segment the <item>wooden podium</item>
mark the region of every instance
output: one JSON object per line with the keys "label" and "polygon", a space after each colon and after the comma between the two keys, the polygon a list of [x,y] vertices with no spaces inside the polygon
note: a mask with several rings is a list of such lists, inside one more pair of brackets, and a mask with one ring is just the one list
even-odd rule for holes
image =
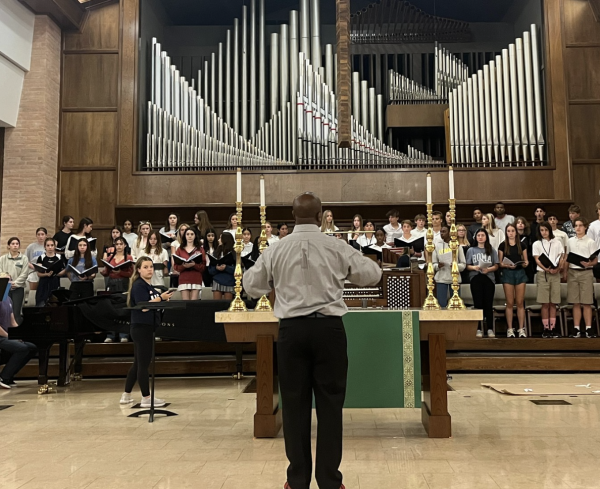
{"label": "wooden podium", "polygon": [[278,377],[277,379],[274,344],[278,338],[279,320],[270,312],[260,312],[249,311],[245,312],[215,312],[215,323],[223,323],[227,341],[233,343],[255,342],[257,346],[256,376],[257,394],[256,412],[254,416],[254,437],[259,438],[267,438],[276,437],[282,427],[282,419],[279,404]]}
{"label": "wooden podium", "polygon": [[421,408],[422,422],[430,438],[448,438],[452,436],[451,425],[451,417],[448,411],[447,387],[446,352],[446,340],[452,341],[471,340],[475,338],[478,323],[482,318],[482,310],[467,309],[455,311],[443,310],[421,310],[419,314],[419,323],[421,346],[422,404]]}
{"label": "wooden podium", "polygon": [[[477,324],[482,318],[482,310],[450,311],[446,310],[432,311],[419,310],[419,323],[421,346],[422,400],[422,422],[430,438],[447,438],[451,436],[451,417],[448,411],[446,367],[446,340],[455,342],[475,338]],[[254,420],[254,437],[261,438],[276,437],[282,425],[274,350],[274,344],[277,340],[279,323],[272,312],[248,312],[215,312],[215,322],[224,324],[227,341],[236,343],[245,342],[257,342],[257,405]]]}

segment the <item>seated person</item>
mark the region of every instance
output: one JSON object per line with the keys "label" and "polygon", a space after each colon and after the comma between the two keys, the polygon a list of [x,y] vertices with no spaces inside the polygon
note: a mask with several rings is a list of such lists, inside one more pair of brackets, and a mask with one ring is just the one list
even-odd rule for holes
{"label": "seated person", "polygon": [[35,356],[37,349],[34,344],[17,340],[8,339],[8,328],[18,326],[13,313],[12,300],[8,296],[5,300],[0,302],[0,350],[10,353],[10,357],[0,374],[0,388],[9,389],[17,385],[14,381],[14,376]]}

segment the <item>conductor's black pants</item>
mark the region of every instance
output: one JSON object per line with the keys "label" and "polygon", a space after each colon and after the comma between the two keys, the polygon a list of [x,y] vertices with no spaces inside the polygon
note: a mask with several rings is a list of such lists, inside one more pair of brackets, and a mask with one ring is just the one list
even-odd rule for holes
{"label": "conductor's black pants", "polygon": [[317,430],[316,462],[315,475],[320,489],[339,489],[342,483],[342,475],[339,469],[342,457],[343,416],[342,411],[345,398],[348,364],[346,335],[341,317],[310,317],[305,317],[281,320],[277,345],[278,370],[283,408],[283,423],[286,453],[290,463],[287,472],[287,481],[292,489],[309,489],[312,474],[311,431],[312,399],[314,395],[318,425]]}

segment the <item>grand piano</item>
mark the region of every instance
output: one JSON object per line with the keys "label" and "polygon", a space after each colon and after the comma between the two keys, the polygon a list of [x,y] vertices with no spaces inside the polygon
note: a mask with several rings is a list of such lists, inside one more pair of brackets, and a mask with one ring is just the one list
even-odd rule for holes
{"label": "grand piano", "polygon": [[[61,302],[49,307],[26,307],[23,311],[24,320],[20,327],[9,329],[9,337],[30,342],[36,345],[39,351],[39,373],[38,378],[39,394],[49,393],[48,372],[50,349],[55,344],[59,344],[59,371],[57,386],[65,386],[69,384],[72,376],[76,378],[80,377],[83,352],[85,341],[96,335],[111,331],[128,333],[130,324],[130,312],[127,308],[126,296],[122,294],[104,295],[74,301]],[[226,300],[210,301],[178,301],[180,308],[166,310],[156,332],[158,337],[187,341],[227,342],[222,324],[215,323],[215,312],[227,310],[231,302]],[[75,343],[75,356],[71,361],[69,351],[69,343]],[[238,369],[241,373],[241,346],[237,350]]]}

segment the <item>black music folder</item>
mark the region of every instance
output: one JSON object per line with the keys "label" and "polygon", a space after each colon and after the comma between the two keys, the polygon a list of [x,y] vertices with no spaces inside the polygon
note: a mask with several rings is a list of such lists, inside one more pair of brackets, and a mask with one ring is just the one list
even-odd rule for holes
{"label": "black music folder", "polygon": [[247,255],[241,257],[242,265],[243,263],[244,268],[248,269],[255,265],[256,261],[252,259],[251,254],[247,254]]}
{"label": "black music folder", "polygon": [[153,267],[155,271],[162,271],[166,268],[165,267],[164,263],[153,263]]}
{"label": "black music folder", "polygon": [[166,234],[160,231],[161,241],[164,244],[169,244],[176,240],[176,237],[171,237]]}
{"label": "black music folder", "polygon": [[555,263],[550,259],[546,253],[542,253],[538,258],[540,262],[545,268],[552,269],[557,269],[559,265],[560,261],[560,255],[557,259]]}
{"label": "black music folder", "polygon": [[70,269],[69,272],[74,273],[80,277],[87,276],[98,273],[98,267],[97,265],[85,270],[81,272],[76,268],[71,265],[67,265]]}
{"label": "black music folder", "polygon": [[118,271],[124,268],[127,268],[134,265],[134,262],[131,260],[127,260],[118,264],[118,265],[113,266],[108,262],[102,259],[101,261],[109,268],[113,271]]}
{"label": "black music folder", "polygon": [[383,252],[379,250],[373,248],[369,246],[370,247],[362,247],[361,250],[364,255],[369,255],[376,256],[376,257],[378,261],[382,261],[383,256]]}
{"label": "black music folder", "polygon": [[567,262],[582,267],[580,268],[585,268],[581,264],[581,262],[589,262],[594,260],[600,253],[600,249],[599,249],[587,258],[577,254],[570,252],[567,256]]}
{"label": "black music folder", "polygon": [[416,253],[420,253],[424,252],[425,248],[425,237],[420,237],[408,242],[402,239],[394,238],[394,243],[395,247],[400,248],[408,248],[408,249],[412,248]]}
{"label": "black music folder", "polygon": [[230,265],[232,266],[236,264],[236,260],[235,256],[233,252],[230,252],[218,259],[214,256],[210,254],[208,254],[211,266],[226,265]]}
{"label": "black music folder", "polygon": [[[80,239],[73,238],[75,239],[71,239],[69,246],[69,251],[76,251],[80,240],[86,238],[78,238]],[[96,251],[96,246],[97,238],[87,238],[88,246],[91,252]]]}
{"label": "black music folder", "polygon": [[66,268],[66,264],[64,260],[60,259],[48,267],[44,267],[42,264],[36,263],[32,264],[35,270],[40,273],[46,273],[53,272],[54,276],[61,272]]}
{"label": "black music folder", "polygon": [[177,255],[172,255],[174,260],[175,264],[179,265],[183,265],[185,264],[195,262],[193,263],[199,264],[203,263],[203,257],[201,253],[197,253],[186,259],[185,259]]}

